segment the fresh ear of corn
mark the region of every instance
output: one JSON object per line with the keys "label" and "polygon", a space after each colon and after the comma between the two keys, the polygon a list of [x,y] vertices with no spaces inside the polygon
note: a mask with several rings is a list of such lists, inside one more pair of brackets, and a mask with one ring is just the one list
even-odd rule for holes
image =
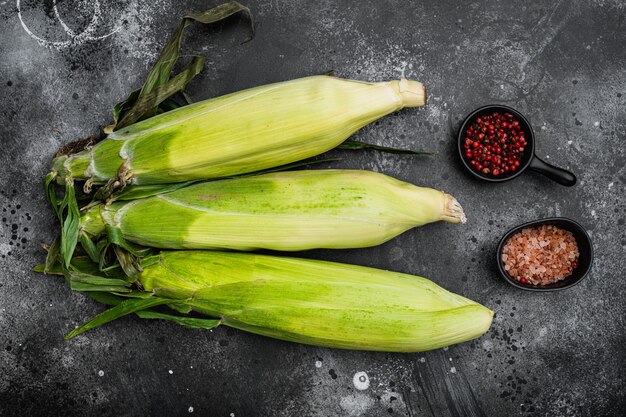
{"label": "fresh ear of corn", "polygon": [[372,83],[347,80],[326,76],[314,76],[254,88],[182,107],[137,123],[114,132],[91,149],[67,156],[60,156],[54,161],[52,174],[61,185],[68,179],[82,179],[101,184],[115,178],[135,184],[158,184],[224,177],[261,170],[308,158],[334,148],[360,128],[387,114],[405,107],[423,106],[426,100],[424,86],[419,82],[406,80]]}
{"label": "fresh ear of corn", "polygon": [[422,351],[446,346],[479,337],[489,329],[494,313],[478,303],[447,291],[425,278],[365,267],[322,261],[251,254],[202,251],[172,251],[162,253],[146,260],[145,268],[137,277],[137,283],[144,291],[142,298],[137,294],[128,294],[135,297],[97,316],[90,322],[70,333],[69,338],[121,316],[160,304],[172,305],[180,312],[185,306],[217,320],[213,325],[222,324],[250,332],[289,341],[336,348],[404,352]]}
{"label": "fresh ear of corn", "polygon": [[217,248],[240,250],[265,249],[292,251],[319,248],[357,248],[378,245],[411,228],[440,220],[456,223],[466,221],[462,208],[452,196],[437,190],[419,187],[375,172],[360,170],[305,170],[265,174],[248,177],[213,181],[192,185],[167,193],[148,198],[91,207],[81,218],[81,231],[93,238],[105,234],[107,228],[114,228],[128,241],[151,247],[175,249],[213,249]]}

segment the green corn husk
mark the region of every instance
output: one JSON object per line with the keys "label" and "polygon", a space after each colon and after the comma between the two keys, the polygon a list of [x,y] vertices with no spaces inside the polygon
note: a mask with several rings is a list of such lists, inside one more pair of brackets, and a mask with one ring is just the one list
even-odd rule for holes
{"label": "green corn husk", "polygon": [[416,81],[404,80],[375,83],[346,80],[328,76],[314,76],[257,87],[189,105],[158,115],[110,133],[107,138],[85,151],[55,159],[51,175],[60,185],[71,179],[89,180],[92,184],[103,184],[115,179],[131,184],[159,184],[225,177],[262,170],[315,156],[336,147],[357,130],[379,118],[404,107],[424,106],[425,102],[424,85]]}
{"label": "green corn husk", "polygon": [[[144,291],[127,294],[118,292],[116,298],[101,291],[95,298],[108,304],[118,304],[68,334],[68,339],[126,314],[136,313],[139,317],[172,319],[180,324],[206,328],[220,324],[258,334],[294,342],[337,348],[381,351],[410,352],[434,349],[477,338],[488,330],[494,313],[480,304],[445,290],[425,278],[399,273],[358,266],[322,261],[252,254],[203,251],[170,251],[145,259],[143,271],[137,276],[136,285]],[[213,319],[198,323],[186,324],[180,316],[173,316],[149,310],[156,305],[169,305],[179,312],[192,310]],[[134,297],[122,302],[121,296]]]}
{"label": "green corn husk", "polygon": [[80,232],[93,239],[113,230],[125,240],[145,246],[169,249],[223,249],[242,250],[263,249],[294,251],[318,248],[357,248],[378,245],[411,228],[440,220],[454,223],[465,222],[465,217],[461,207],[453,197],[441,191],[416,186],[379,173],[361,170],[305,170],[274,173],[194,184],[174,191],[147,198],[93,206],[81,216]]}

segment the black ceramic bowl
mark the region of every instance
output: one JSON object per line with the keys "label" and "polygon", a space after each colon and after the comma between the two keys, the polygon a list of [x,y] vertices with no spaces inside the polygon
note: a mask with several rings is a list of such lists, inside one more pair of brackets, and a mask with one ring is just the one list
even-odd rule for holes
{"label": "black ceramic bowl", "polygon": [[[497,248],[496,258],[499,271],[504,280],[513,286],[522,289],[532,291],[552,291],[565,289],[574,286],[584,279],[591,268],[593,261],[593,248],[590,238],[584,228],[576,222],[567,218],[548,218],[522,224],[510,230],[502,237]],[[572,232],[577,243],[579,254],[578,265],[573,271],[572,275],[562,280],[550,285],[537,286],[529,284],[523,284],[509,275],[504,268],[503,263],[501,258],[504,245],[513,234],[522,229],[531,226],[545,225],[553,225]]]}
{"label": "black ceramic bowl", "polygon": [[[510,107],[499,105],[489,105],[480,108],[469,114],[462,124],[457,137],[459,155],[463,164],[469,173],[475,177],[485,181],[494,183],[507,181],[516,178],[528,169],[541,173],[560,184],[567,186],[573,186],[576,182],[576,178],[572,172],[549,164],[537,157],[535,153],[535,136],[530,123],[521,113]],[[511,113],[517,121],[518,120],[525,135],[527,143],[519,166],[517,170],[495,176],[475,171],[465,156],[464,145],[464,141],[467,129],[478,117],[486,115],[493,114],[494,112],[505,113]]]}

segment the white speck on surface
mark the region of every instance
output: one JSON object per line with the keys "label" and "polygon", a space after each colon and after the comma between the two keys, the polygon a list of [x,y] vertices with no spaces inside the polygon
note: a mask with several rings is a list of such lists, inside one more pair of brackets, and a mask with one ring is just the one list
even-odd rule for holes
{"label": "white speck on surface", "polygon": [[567,143],[569,145],[571,145],[573,142],[574,141],[568,140]]}
{"label": "white speck on surface", "polygon": [[548,155],[546,155],[546,159],[549,159],[551,157]]}
{"label": "white speck on surface", "polygon": [[375,403],[374,399],[362,393],[356,393],[358,394],[342,397],[339,404],[345,413],[342,415],[353,416],[360,416],[366,413]]}
{"label": "white speck on surface", "polygon": [[194,409],[193,406],[191,406],[188,408],[188,412],[190,413],[193,413]]}
{"label": "white speck on surface", "polygon": [[449,361],[452,362],[452,358],[449,358]]}
{"label": "white speck on surface", "polygon": [[103,377],[105,373],[103,370],[99,370],[98,375],[99,377]]}
{"label": "white speck on surface", "polygon": [[451,367],[450,369],[450,373],[454,373],[453,374],[457,372],[456,368],[455,367]]}
{"label": "white speck on surface", "polygon": [[321,368],[322,366],[322,361],[317,360],[316,362],[315,360],[315,367],[317,368]]}
{"label": "white speck on surface", "polygon": [[[380,404],[392,404],[395,406],[392,408],[400,410],[407,409],[407,407],[403,399],[402,395],[400,395],[392,389],[386,389],[384,392],[380,393]],[[412,393],[417,391],[411,390]],[[376,415],[382,415],[381,413]]]}
{"label": "white speck on surface", "polygon": [[614,183],[612,182],[608,184],[608,187],[609,189],[613,187]]}
{"label": "white speck on surface", "polygon": [[541,130],[545,130],[548,128],[544,125],[542,125],[541,128]]}
{"label": "white speck on surface", "polygon": [[361,371],[356,373],[355,373],[353,377],[353,383],[356,389],[359,390],[365,390],[369,388],[370,384],[369,378],[367,374],[365,372]]}
{"label": "white speck on surface", "polygon": [[235,417],[235,413],[232,413],[232,411],[229,415],[229,417]]}
{"label": "white speck on surface", "polygon": [[447,346],[445,347],[443,347],[443,351],[448,351],[449,349],[449,347]]}
{"label": "white speck on surface", "polygon": [[168,372],[170,375],[173,374],[173,370],[169,370]]}
{"label": "white speck on surface", "polygon": [[0,255],[5,255],[5,256],[11,251],[11,247],[9,244],[5,243],[0,243]]}
{"label": "white speck on surface", "polygon": [[424,357],[422,357],[418,360],[422,363],[425,363],[426,362],[426,358]]}
{"label": "white speck on surface", "polygon": [[587,45],[586,48],[588,50],[592,49],[591,48],[591,45]]}
{"label": "white speck on surface", "polygon": [[596,215],[596,211],[595,210],[591,210],[591,215],[595,217]]}
{"label": "white speck on surface", "polygon": [[594,126],[597,127],[601,126],[600,125],[600,123],[601,122],[598,121],[594,122]]}

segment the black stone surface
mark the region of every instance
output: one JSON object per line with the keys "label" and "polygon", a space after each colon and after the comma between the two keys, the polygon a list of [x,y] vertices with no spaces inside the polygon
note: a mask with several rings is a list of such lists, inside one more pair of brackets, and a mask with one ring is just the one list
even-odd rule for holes
{"label": "black stone surface", "polygon": [[[346,158],[337,166],[377,170],[408,181],[446,190],[460,199],[469,220],[466,225],[432,224],[407,233],[377,248],[346,251],[314,251],[303,255],[415,273],[493,308],[498,313],[490,332],[476,341],[422,354],[389,354],[333,350],[285,343],[221,327],[212,332],[188,330],[169,323],[125,318],[67,342],[62,336],[103,307],[68,289],[61,279],[34,274],[29,269],[45,257],[38,243],[50,241],[57,227],[42,191],[41,181],[58,146],[96,133],[111,120],[111,107],[140,84],[155,56],[184,13],[213,5],[202,1],[59,1],[55,10],[53,1],[0,1],[0,416],[131,416],[158,415],[249,416],[612,416],[625,415],[625,282],[624,273],[626,199],[626,6],[622,0],[478,2],[430,1],[249,1],[259,23],[254,41],[239,45],[247,35],[245,22],[237,18],[211,28],[191,27],[185,51],[207,54],[205,73],[187,89],[198,100],[262,84],[335,70],[338,76],[366,80],[385,80],[403,76],[427,83],[430,102],[425,109],[400,111],[359,132],[355,138],[373,143],[436,151],[434,158],[338,153]],[[597,257],[591,275],[576,288],[556,293],[535,294],[514,289],[498,278],[493,255],[498,239],[510,226],[555,214],[582,222],[592,236]],[[503,103],[521,110],[535,125],[538,155],[575,172],[580,182],[570,190],[532,173],[496,186],[478,182],[464,173],[455,155],[454,134],[461,119],[474,108],[488,103]],[[370,388],[357,391],[352,377],[361,370],[369,376]]]}

